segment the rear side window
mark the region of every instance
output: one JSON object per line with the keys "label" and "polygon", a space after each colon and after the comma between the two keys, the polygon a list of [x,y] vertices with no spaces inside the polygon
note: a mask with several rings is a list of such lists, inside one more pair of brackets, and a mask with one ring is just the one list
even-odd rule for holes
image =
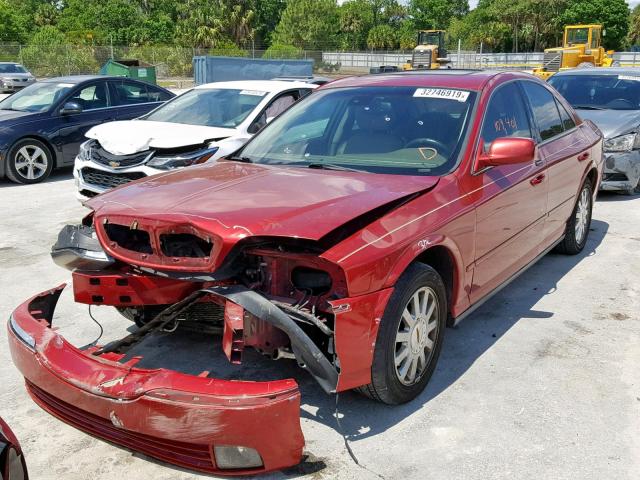
{"label": "rear side window", "polygon": [[492,94],[486,111],[482,129],[482,137],[484,144],[486,150],[495,139],[506,137],[521,137],[530,138],[532,137],[530,125],[521,91],[516,83],[510,83],[500,87]]}
{"label": "rear side window", "polygon": [[545,88],[532,82],[523,82],[523,86],[530,103],[533,112],[534,118],[539,130],[541,138],[544,141],[549,139],[565,131],[557,106],[554,96]]}
{"label": "rear side window", "polygon": [[113,90],[114,103],[117,105],[133,105],[143,103],[165,101],[171,97],[163,91],[151,85],[147,85],[142,83],[137,83],[124,80],[120,81],[116,80],[111,82]]}
{"label": "rear side window", "polygon": [[556,100],[558,110],[559,110],[564,130],[568,130],[575,127],[575,122],[571,116],[560,102]]}

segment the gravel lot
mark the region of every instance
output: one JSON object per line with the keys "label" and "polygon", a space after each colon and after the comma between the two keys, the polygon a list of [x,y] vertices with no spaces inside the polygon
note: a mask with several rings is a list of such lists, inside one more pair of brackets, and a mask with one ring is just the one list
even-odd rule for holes
{"label": "gravel lot", "polygon": [[[308,460],[300,466],[267,478],[347,478],[512,479],[637,479],[640,468],[640,206],[640,196],[628,197],[602,194],[595,207],[591,234],[585,252],[576,258],[550,254],[456,328],[447,330],[441,360],[428,388],[417,400],[401,407],[385,407],[352,393],[341,394],[339,403],[342,425],[363,468],[350,459],[333,419],[335,399],[324,395],[308,375],[282,363],[278,367],[297,376],[303,391],[302,425],[307,441]],[[6,344],[6,329],[0,328],[0,415],[11,425],[23,445],[32,479],[179,479],[204,478],[100,441],[65,425],[35,406],[24,390],[23,381],[12,364]],[[69,273],[53,264],[48,253],[62,225],[80,220],[85,211],[75,199],[70,171],[62,171],[41,185],[19,186],[0,180],[0,203],[5,206],[0,239],[0,310],[4,318],[27,297],[71,279]],[[93,341],[98,331],[86,314],[86,308],[72,303],[70,292],[64,292],[54,322],[68,339],[79,345]],[[196,369],[208,360],[198,351],[213,352],[201,338],[195,340],[204,350],[191,349],[191,357],[163,354],[168,350],[179,350],[194,339],[184,334],[165,338],[163,343],[143,347],[151,362],[168,359],[186,370]],[[93,310],[106,329],[104,340],[124,335],[130,324],[106,306]],[[266,360],[251,368],[274,369]]]}

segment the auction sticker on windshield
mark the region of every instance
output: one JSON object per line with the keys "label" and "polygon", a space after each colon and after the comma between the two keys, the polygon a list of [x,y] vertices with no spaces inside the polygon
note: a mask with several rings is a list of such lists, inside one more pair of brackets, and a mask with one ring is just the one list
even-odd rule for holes
{"label": "auction sticker on windshield", "polygon": [[640,81],[640,76],[624,75],[618,75],[618,80],[636,81]]}
{"label": "auction sticker on windshield", "polygon": [[459,102],[465,102],[468,98],[470,92],[461,90],[448,89],[436,88],[417,88],[413,95],[414,97],[429,98],[437,98],[455,100]]}
{"label": "auction sticker on windshield", "polygon": [[251,90],[241,90],[240,95],[262,96],[263,96],[267,93],[263,91]]}

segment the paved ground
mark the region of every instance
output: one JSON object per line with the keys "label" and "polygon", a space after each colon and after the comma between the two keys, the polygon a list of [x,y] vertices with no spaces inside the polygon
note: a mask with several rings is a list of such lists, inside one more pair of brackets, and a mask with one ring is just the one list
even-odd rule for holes
{"label": "paved ground", "polygon": [[[606,194],[596,205],[590,241],[581,257],[548,256],[454,330],[447,330],[440,363],[428,388],[416,401],[402,407],[384,407],[352,393],[341,395],[339,405],[343,427],[360,462],[368,470],[358,467],[347,454],[333,419],[334,400],[324,395],[304,373],[297,374],[303,390],[302,426],[307,440],[308,461],[299,467],[269,477],[358,478],[501,479],[637,479],[640,468],[640,206],[640,199]],[[33,479],[189,479],[197,476],[97,440],[59,422],[33,405],[8,354],[5,329],[0,327],[0,415],[8,421],[23,444]],[[51,263],[48,252],[63,224],[78,221],[85,211],[74,199],[71,172],[62,172],[42,185],[18,186],[0,181],[0,203],[5,208],[0,231],[0,311],[4,319],[25,298],[69,279],[68,273]],[[55,321],[66,337],[81,345],[94,339],[98,328],[86,317],[86,309],[73,304],[67,291]],[[106,339],[122,335],[129,324],[105,306],[94,313],[107,329]],[[148,348],[151,363],[165,357],[166,349],[185,347],[189,336],[167,338],[165,346]],[[203,355],[181,362],[187,371],[208,359]]]}

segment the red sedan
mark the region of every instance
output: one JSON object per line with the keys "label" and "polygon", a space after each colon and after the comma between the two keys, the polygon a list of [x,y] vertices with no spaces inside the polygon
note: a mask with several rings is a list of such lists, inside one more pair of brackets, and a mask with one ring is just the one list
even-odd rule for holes
{"label": "red sedan", "polygon": [[86,304],[114,306],[140,327],[120,340],[79,350],[51,328],[55,305],[64,285],[35,296],[16,309],[9,322],[11,352],[34,400],[53,415],[91,434],[185,467],[223,474],[253,473],[282,468],[299,462],[304,442],[299,421],[300,392],[294,379],[258,382],[245,379],[222,380],[208,370],[194,376],[167,368],[151,369],[136,367],[141,357],[131,354],[143,339],[188,325],[212,336],[231,363],[240,363],[249,347],[269,357],[295,359],[329,394],[355,388],[378,401],[394,404],[410,401],[423,391],[436,365],[446,325],[452,326],[551,249],[577,255],[587,243],[592,206],[602,173],[602,137],[592,123],[581,120],[555,90],[528,74],[437,70],[429,73],[370,76],[333,81],[288,110],[231,157],[216,164],[199,166],[143,179],[94,198],[85,204],[93,210],[80,225],[64,227],[52,252],[55,262],[72,270],[75,301]]}

